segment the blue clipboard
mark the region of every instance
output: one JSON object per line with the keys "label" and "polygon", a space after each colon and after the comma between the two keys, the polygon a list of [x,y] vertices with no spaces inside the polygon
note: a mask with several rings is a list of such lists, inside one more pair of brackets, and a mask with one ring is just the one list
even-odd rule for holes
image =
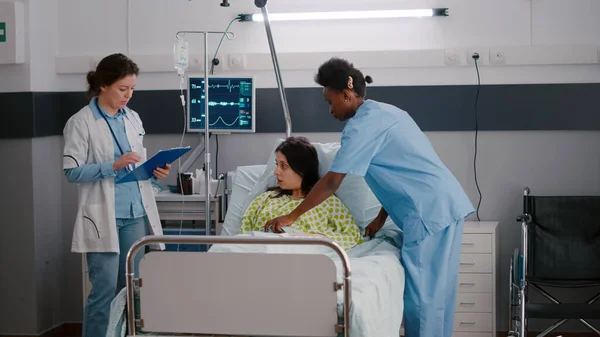
{"label": "blue clipboard", "polygon": [[162,168],[166,166],[166,164],[170,164],[192,149],[188,146],[183,148],[174,148],[167,150],[162,150],[158,152],[152,157],[116,182],[117,183],[123,183],[137,181],[144,181],[154,177],[153,171],[157,168]]}

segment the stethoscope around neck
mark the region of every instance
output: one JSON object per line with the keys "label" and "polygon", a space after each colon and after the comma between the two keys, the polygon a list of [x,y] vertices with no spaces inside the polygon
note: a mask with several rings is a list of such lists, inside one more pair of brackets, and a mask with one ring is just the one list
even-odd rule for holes
{"label": "stethoscope around neck", "polygon": [[[121,145],[116,136],[112,127],[108,121],[108,120],[104,114],[97,100],[96,99],[95,104],[98,110],[108,126],[113,138],[123,156],[125,153]],[[139,136],[143,136],[144,134],[143,130],[138,124],[140,123],[135,123],[129,116],[126,109],[127,108],[123,108],[125,117],[130,123],[133,127]],[[128,164],[127,169],[131,171],[133,168],[129,166]]]}

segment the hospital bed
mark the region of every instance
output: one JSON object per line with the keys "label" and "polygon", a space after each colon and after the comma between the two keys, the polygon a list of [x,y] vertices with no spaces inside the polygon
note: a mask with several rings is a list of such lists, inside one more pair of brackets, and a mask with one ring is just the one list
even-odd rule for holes
{"label": "hospital bed", "polygon": [[[113,302],[111,313],[111,327],[117,336],[123,336],[127,325],[129,335],[178,335],[191,333],[224,336],[353,336],[387,337],[399,335],[403,316],[404,270],[400,262],[401,230],[389,219],[375,237],[347,251],[343,251],[336,243],[324,238],[288,237],[271,233],[256,232],[251,234],[237,235],[243,213],[254,198],[276,183],[273,173],[275,147],[283,140],[279,139],[275,143],[266,165],[241,166],[236,169],[221,236],[170,236],[146,237],[132,247],[128,254],[127,287]],[[363,231],[381,208],[362,177],[347,175],[336,194],[348,208]],[[133,253],[152,242],[214,243],[208,252],[176,252],[154,251],[146,254],[140,263],[138,279],[131,273]],[[327,171],[339,147],[339,143],[313,143],[318,152],[321,176]]]}
{"label": "hospital bed", "polygon": [[[589,319],[600,319],[600,293],[583,303],[561,303],[557,295],[552,295],[550,291],[565,290],[572,291],[577,288],[591,288],[600,286],[600,196],[533,196],[529,188],[525,188],[523,199],[523,214],[516,219],[521,225],[521,246],[515,250],[510,262],[509,303],[509,336],[527,336],[529,319],[553,319],[558,320],[538,336],[546,336],[561,326],[570,319],[575,319],[599,335],[600,331],[589,323]],[[547,300],[543,302],[534,301],[531,290],[535,290]]]}

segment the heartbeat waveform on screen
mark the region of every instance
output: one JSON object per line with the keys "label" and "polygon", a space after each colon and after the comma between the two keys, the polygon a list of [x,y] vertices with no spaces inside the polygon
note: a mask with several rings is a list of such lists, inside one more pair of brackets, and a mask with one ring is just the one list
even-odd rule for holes
{"label": "heartbeat waveform on screen", "polygon": [[231,123],[230,124],[225,122],[223,118],[220,115],[214,123],[209,123],[209,126],[213,126],[217,124],[220,119],[224,125],[225,124],[227,126],[232,126],[238,121],[240,117],[239,116]]}
{"label": "heartbeat waveform on screen", "polygon": [[[224,88],[230,91],[231,93],[235,88],[240,88],[240,84],[232,84],[230,80],[225,84],[210,84],[210,80],[207,88],[212,89],[219,89]],[[203,82],[202,80],[201,85],[198,85],[192,84],[192,89],[197,89],[195,88],[203,89],[204,87],[204,80]]]}
{"label": "heartbeat waveform on screen", "polygon": [[[240,106],[240,102],[221,102],[209,101],[208,105],[211,106]],[[200,100],[196,99],[192,99],[191,102],[193,104],[197,104],[201,102]],[[204,96],[202,96],[202,99],[204,99]]]}
{"label": "heartbeat waveform on screen", "polygon": [[225,106],[235,106],[235,105],[239,106],[241,104],[238,102],[217,102],[209,101],[208,105],[211,106],[218,106],[216,105]]}
{"label": "heartbeat waveform on screen", "polygon": [[[216,125],[220,119],[222,123],[229,127],[232,126],[238,122],[238,120],[240,120],[240,116],[236,117],[236,119],[231,123],[227,123],[220,115],[214,123],[209,123],[209,126],[213,126]],[[195,123],[200,123],[204,119],[205,115],[202,115],[202,118],[192,118],[192,122]],[[249,123],[249,121],[240,121],[240,126],[241,125],[248,125]]]}

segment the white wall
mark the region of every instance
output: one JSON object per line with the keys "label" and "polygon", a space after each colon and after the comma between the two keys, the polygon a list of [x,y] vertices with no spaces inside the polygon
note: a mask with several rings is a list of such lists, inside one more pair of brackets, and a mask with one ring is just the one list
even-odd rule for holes
{"label": "white wall", "polygon": [[30,55],[29,59],[30,73],[30,91],[56,91],[58,87],[55,68],[55,59],[57,47],[58,21],[58,4],[57,0],[29,0],[31,4],[29,9],[30,25],[29,37],[30,41],[29,45]]}
{"label": "white wall", "polygon": [[[16,0],[25,4],[25,13],[24,36],[26,40],[25,47],[25,64],[0,65],[0,92],[41,91],[49,91],[56,90],[58,86],[55,68],[55,59],[57,47],[58,17],[58,0]],[[0,2],[10,2],[15,0],[0,0]]]}
{"label": "white wall", "polygon": [[[29,44],[25,43],[25,56],[26,62],[22,64],[6,64],[0,65],[0,92],[14,92],[29,91],[29,87],[30,83],[29,78],[30,71],[29,70]],[[24,4],[25,13],[24,34],[28,41],[29,27],[29,0],[23,0],[19,2],[25,3]],[[13,2],[9,0],[0,0],[0,2]]]}
{"label": "white wall", "polygon": [[[359,1],[278,0],[269,2],[270,13],[309,10],[392,9],[432,7],[449,7],[451,16],[442,18],[375,20],[327,22],[272,22],[274,37],[282,69],[296,69],[284,72],[284,82],[288,87],[313,86],[312,75],[319,63],[334,52],[348,57],[375,78],[375,85],[471,84],[476,81],[473,65],[467,65],[467,51],[472,50],[481,53],[482,83],[532,83],[593,82],[600,78],[598,63],[598,48],[600,44],[600,24],[593,14],[600,9],[600,2],[592,0],[577,0],[566,2],[559,0],[513,0],[500,3],[492,0],[406,1],[381,0]],[[233,2],[229,8],[219,7],[220,1],[157,0],[153,1],[131,0],[127,2],[114,0],[91,4],[75,0],[59,0],[59,24],[58,61],[61,87],[65,90],[78,90],[82,87],[81,73],[107,53],[128,50],[149,73],[140,78],[139,89],[176,88],[178,84],[172,65],[171,51],[177,30],[224,30],[228,22],[238,14],[259,12],[250,0]],[[275,83],[264,26],[260,23],[235,23],[231,29],[236,35],[233,41],[224,41],[220,52],[225,70],[230,55],[246,56],[247,68],[259,74],[259,86],[274,87]],[[201,35],[188,35],[192,52],[203,62],[203,44]],[[460,66],[445,66],[444,57],[446,50],[457,50],[462,58]],[[505,52],[506,66],[490,66],[489,49]],[[213,54],[220,36],[211,36],[209,51]],[[112,26],[105,26],[105,16],[111,16]],[[201,64],[193,69],[202,70]]]}

